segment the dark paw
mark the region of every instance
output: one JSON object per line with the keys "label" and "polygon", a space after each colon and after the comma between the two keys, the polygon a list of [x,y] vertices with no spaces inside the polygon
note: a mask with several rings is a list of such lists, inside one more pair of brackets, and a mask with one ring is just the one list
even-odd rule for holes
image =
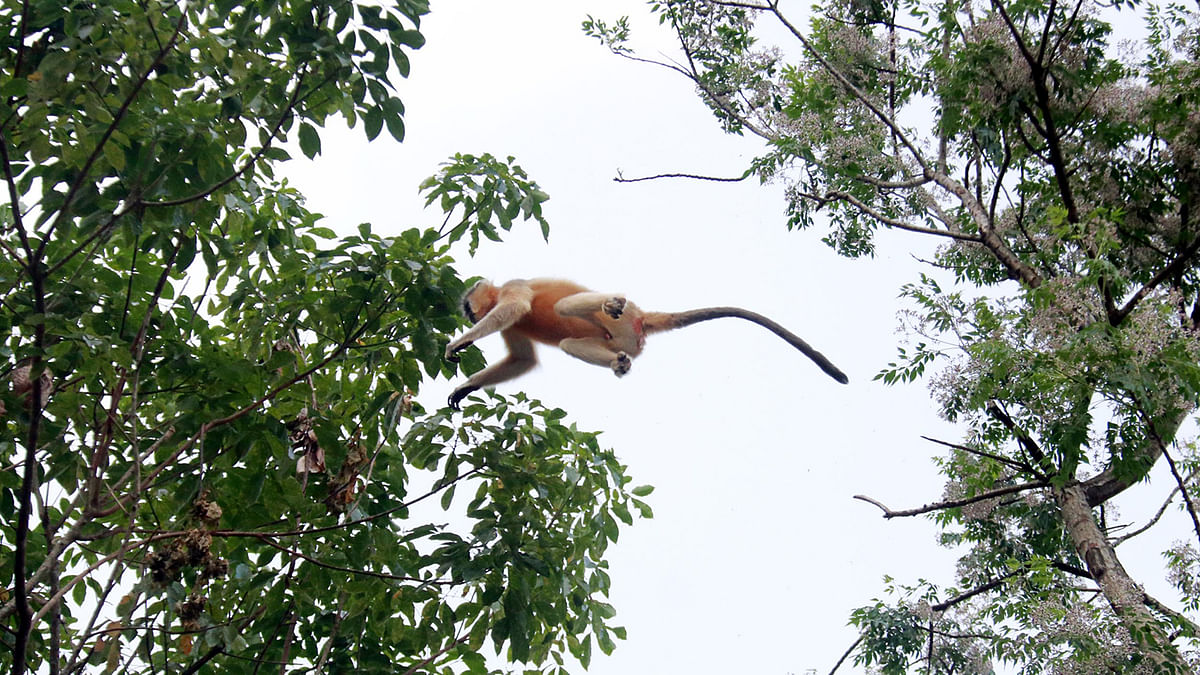
{"label": "dark paw", "polygon": [[460,403],[464,398],[475,390],[474,388],[470,388],[462,387],[451,393],[447,402],[449,407],[453,410],[457,411],[461,410]]}
{"label": "dark paw", "polygon": [[453,363],[459,363],[461,359],[458,353],[469,347],[471,343],[470,342],[459,345],[448,345],[445,351],[444,357],[446,361]]}
{"label": "dark paw", "polygon": [[614,297],[605,301],[602,307],[603,311],[609,316],[614,319],[617,319],[621,317],[624,311],[626,304],[626,299],[619,297]]}
{"label": "dark paw", "polygon": [[630,370],[632,363],[628,355],[623,351],[617,353],[617,357],[611,362],[610,366],[613,372],[617,377],[621,377],[627,374]]}

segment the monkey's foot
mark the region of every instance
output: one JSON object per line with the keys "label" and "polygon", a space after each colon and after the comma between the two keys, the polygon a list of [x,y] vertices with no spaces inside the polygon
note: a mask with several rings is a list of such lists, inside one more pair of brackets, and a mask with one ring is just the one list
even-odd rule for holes
{"label": "monkey's foot", "polygon": [[630,370],[632,363],[630,357],[624,352],[622,351],[617,353],[616,358],[609,364],[613,372],[617,377],[621,377],[627,374]]}
{"label": "monkey's foot", "polygon": [[604,302],[601,309],[614,320],[620,318],[624,311],[626,304],[626,299],[621,297],[612,297]]}

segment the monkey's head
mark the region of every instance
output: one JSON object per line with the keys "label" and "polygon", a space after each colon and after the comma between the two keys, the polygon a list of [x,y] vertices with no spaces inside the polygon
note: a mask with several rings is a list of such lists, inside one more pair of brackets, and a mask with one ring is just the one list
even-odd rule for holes
{"label": "monkey's head", "polygon": [[498,289],[487,280],[480,280],[473,285],[469,291],[463,296],[462,303],[463,314],[472,324],[476,323],[495,306]]}

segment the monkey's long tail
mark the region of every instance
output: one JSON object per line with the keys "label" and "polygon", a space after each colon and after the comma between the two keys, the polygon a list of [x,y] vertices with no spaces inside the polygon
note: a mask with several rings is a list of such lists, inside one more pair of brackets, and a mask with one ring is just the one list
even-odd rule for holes
{"label": "monkey's long tail", "polygon": [[827,374],[842,384],[848,383],[848,377],[827,358],[801,338],[774,321],[755,312],[736,307],[712,307],[672,313],[646,313],[645,328],[648,333],[685,327],[700,322],[721,318],[738,318],[753,322],[771,331],[807,356]]}

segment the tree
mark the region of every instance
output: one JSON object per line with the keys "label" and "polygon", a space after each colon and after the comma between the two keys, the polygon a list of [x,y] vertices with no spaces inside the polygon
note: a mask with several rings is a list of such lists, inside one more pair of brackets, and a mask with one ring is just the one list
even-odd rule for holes
{"label": "tree", "polygon": [[[634,510],[651,515],[613,454],[555,410],[518,396],[468,404],[461,418],[419,402],[422,380],[456,373],[441,357],[464,288],[447,250],[455,240],[493,238],[523,219],[548,227],[540,209],[546,197],[513,161],[465,154],[451,159],[423,188],[447,213],[441,227],[380,236],[367,224],[341,236],[323,227],[298,194],[273,175],[289,134],[310,158],[321,150],[321,124],[338,113],[374,137],[404,137],[403,110],[390,82],[409,73],[408,52],[421,46],[425,2],[208,2],[24,0],[0,5],[6,35],[0,56],[0,163],[5,201],[0,212],[0,420],[1,669],[11,672],[174,672],[223,671],[487,672],[484,644],[539,669],[557,671],[570,654],[586,665],[594,643],[606,652],[625,631],[612,625],[604,551]],[[463,363],[478,369],[482,356],[472,350]]]}
{"label": "tree", "polygon": [[[1200,522],[1196,507],[1197,456],[1190,421],[1200,397],[1200,224],[1194,213],[1200,182],[1200,15],[1182,5],[1150,2],[1004,2],[825,0],[814,9],[806,28],[777,1],[662,1],[652,11],[679,39],[677,60],[643,57],[631,46],[630,23],[588,18],[583,28],[620,56],[668,68],[688,79],[728,132],[761,136],[767,148],[741,176],[786,184],[789,228],[826,227],[825,241],[844,256],[870,257],[880,228],[943,242],[928,269],[904,289],[908,343],[878,377],[889,384],[927,378],[943,416],[963,426],[964,439],[941,442],[948,494],[921,509],[895,510],[868,496],[890,518],[930,514],[942,528],[941,542],[963,551],[954,587],[892,584],[897,597],[863,606],[850,618],[862,635],[844,657],[884,672],[989,672],[996,660],[1014,664],[1023,672],[1192,672],[1196,666]],[[1112,512],[1120,496],[1164,463],[1170,480],[1160,512],[1180,508],[1192,528],[1167,555],[1166,574],[1181,596],[1169,602],[1153,597],[1123,568],[1118,550],[1136,534]],[[761,46],[754,28],[765,21],[795,43]]]}

